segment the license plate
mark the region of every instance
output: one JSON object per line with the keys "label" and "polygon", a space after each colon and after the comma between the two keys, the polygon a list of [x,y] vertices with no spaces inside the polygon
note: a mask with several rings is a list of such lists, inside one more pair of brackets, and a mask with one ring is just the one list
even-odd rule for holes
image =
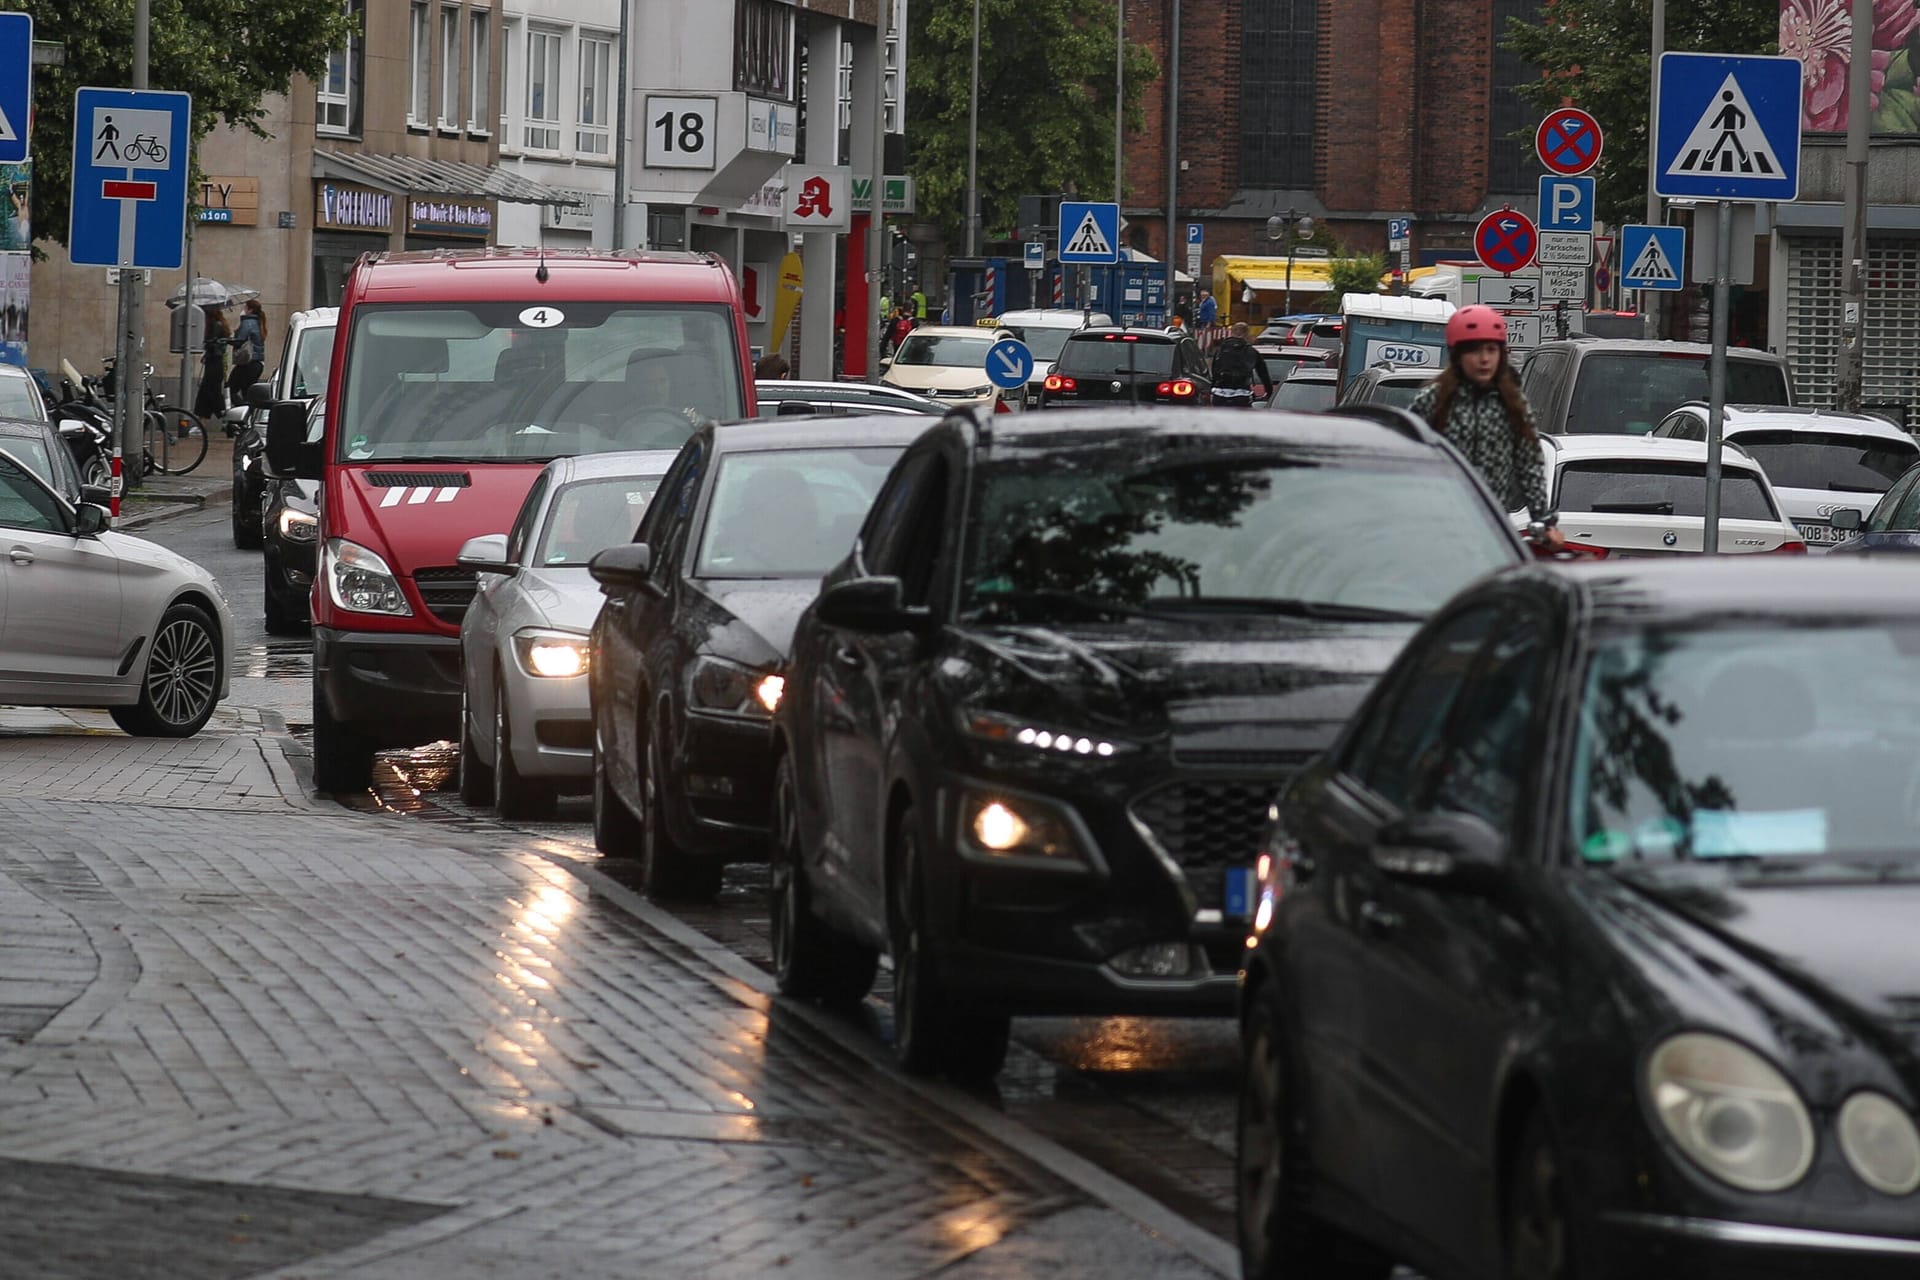
{"label": "license plate", "polygon": [[1252,914],[1255,879],[1253,867],[1245,866],[1227,868],[1225,879],[1223,913],[1229,918],[1246,918]]}
{"label": "license plate", "polygon": [[1849,531],[1836,529],[1832,527],[1814,524],[1802,524],[1796,526],[1804,541],[1810,544],[1836,544],[1846,540],[1850,535]]}

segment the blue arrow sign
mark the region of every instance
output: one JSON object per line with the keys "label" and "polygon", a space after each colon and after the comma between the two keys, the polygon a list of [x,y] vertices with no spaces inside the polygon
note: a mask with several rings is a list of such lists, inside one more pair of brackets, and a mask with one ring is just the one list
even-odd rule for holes
{"label": "blue arrow sign", "polygon": [[1626,225],[1620,229],[1621,263],[1621,286],[1626,289],[1677,291],[1683,289],[1686,240],[1686,228],[1677,226]]}
{"label": "blue arrow sign", "polygon": [[1059,207],[1059,261],[1063,263],[1113,263],[1119,261],[1119,207],[1118,203],[1064,202]]}
{"label": "blue arrow sign", "polygon": [[0,13],[0,163],[23,163],[29,156],[31,101],[33,19],[26,13]]}
{"label": "blue arrow sign", "polygon": [[986,374],[996,387],[1007,390],[1025,387],[1034,371],[1034,360],[1031,350],[1020,340],[1009,338],[996,343],[989,349],[986,359]]}
{"label": "blue arrow sign", "polygon": [[1655,132],[1655,190],[1661,196],[1753,201],[1791,201],[1797,199],[1800,149],[1802,63],[1794,57],[1664,53],[1660,59]]}
{"label": "blue arrow sign", "polygon": [[182,92],[96,88],[79,88],[75,96],[69,252],[73,264],[174,269],[183,265],[186,217],[191,95]]}
{"label": "blue arrow sign", "polygon": [[1593,177],[1544,175],[1539,178],[1538,229],[1543,232],[1573,232],[1591,234],[1594,229],[1594,218],[1596,181]]}

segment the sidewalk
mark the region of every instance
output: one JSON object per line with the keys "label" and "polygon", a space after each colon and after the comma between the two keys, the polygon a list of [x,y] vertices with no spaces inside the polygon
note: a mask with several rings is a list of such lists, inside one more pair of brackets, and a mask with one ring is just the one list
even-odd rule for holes
{"label": "sidewalk", "polygon": [[139,488],[128,488],[122,500],[122,513],[113,526],[117,530],[131,532],[171,517],[229,501],[231,497],[233,441],[216,422],[211,427],[207,454],[195,470],[183,476],[156,474],[145,476]]}

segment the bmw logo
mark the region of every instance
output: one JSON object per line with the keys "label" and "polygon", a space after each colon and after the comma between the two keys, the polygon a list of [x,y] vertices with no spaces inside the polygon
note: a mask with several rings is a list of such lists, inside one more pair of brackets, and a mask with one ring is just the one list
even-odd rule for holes
{"label": "bmw logo", "polygon": [[1668,531],[1663,534],[1663,544],[1670,547],[1677,544],[1677,534],[1672,531]]}

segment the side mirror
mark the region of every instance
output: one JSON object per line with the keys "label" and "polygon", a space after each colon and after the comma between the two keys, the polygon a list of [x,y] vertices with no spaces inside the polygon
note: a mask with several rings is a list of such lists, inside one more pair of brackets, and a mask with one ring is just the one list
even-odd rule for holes
{"label": "side mirror", "polygon": [[273,403],[273,390],[270,382],[260,381],[249,385],[244,392],[244,402],[246,406],[254,408],[269,408]]}
{"label": "side mirror", "polygon": [[507,534],[487,534],[468,539],[459,550],[455,561],[459,566],[473,569],[477,572],[512,576],[520,567],[507,559]]}
{"label": "side mirror", "polygon": [[811,402],[798,400],[781,400],[776,410],[776,416],[812,415],[818,412],[817,406]]}
{"label": "side mirror", "polygon": [[112,518],[109,510],[105,507],[89,502],[83,502],[75,511],[73,530],[75,537],[96,536],[110,527]]}
{"label": "side mirror", "polygon": [[112,495],[111,487],[104,485],[83,484],[80,489],[80,500],[82,504],[93,504],[110,511]]}
{"label": "side mirror", "polygon": [[1506,883],[1506,841],[1492,826],[1477,816],[1455,812],[1437,812],[1412,815],[1389,824],[1378,833],[1372,856],[1377,867],[1392,880],[1439,890],[1450,890],[1490,895]]}
{"label": "side mirror", "polygon": [[73,418],[60,419],[57,425],[57,430],[60,435],[76,437],[91,434],[90,428],[84,420]]}
{"label": "side mirror", "polygon": [[653,586],[651,578],[652,558],[651,548],[645,543],[629,543],[605,549],[591,558],[588,565],[591,576],[602,585],[604,593],[621,590],[648,589]]}
{"label": "side mirror", "polygon": [[896,576],[853,578],[828,588],[820,597],[815,607],[816,618],[827,625],[856,632],[882,634],[907,631],[921,632],[931,628],[931,613],[923,607],[909,608],[904,603],[903,585]]}
{"label": "side mirror", "polygon": [[880,359],[879,363],[879,367],[883,370],[889,369],[893,362],[893,357],[889,356],[885,356]]}
{"label": "side mirror", "polygon": [[265,454],[268,468],[275,476],[314,480],[322,479],[321,445],[307,441],[309,407],[302,401],[282,401],[273,404],[268,411]]}
{"label": "side mirror", "polygon": [[1834,511],[1830,518],[1831,527],[1837,530],[1852,532],[1857,532],[1864,526],[1864,520],[1861,512],[1853,508],[1841,508]]}

